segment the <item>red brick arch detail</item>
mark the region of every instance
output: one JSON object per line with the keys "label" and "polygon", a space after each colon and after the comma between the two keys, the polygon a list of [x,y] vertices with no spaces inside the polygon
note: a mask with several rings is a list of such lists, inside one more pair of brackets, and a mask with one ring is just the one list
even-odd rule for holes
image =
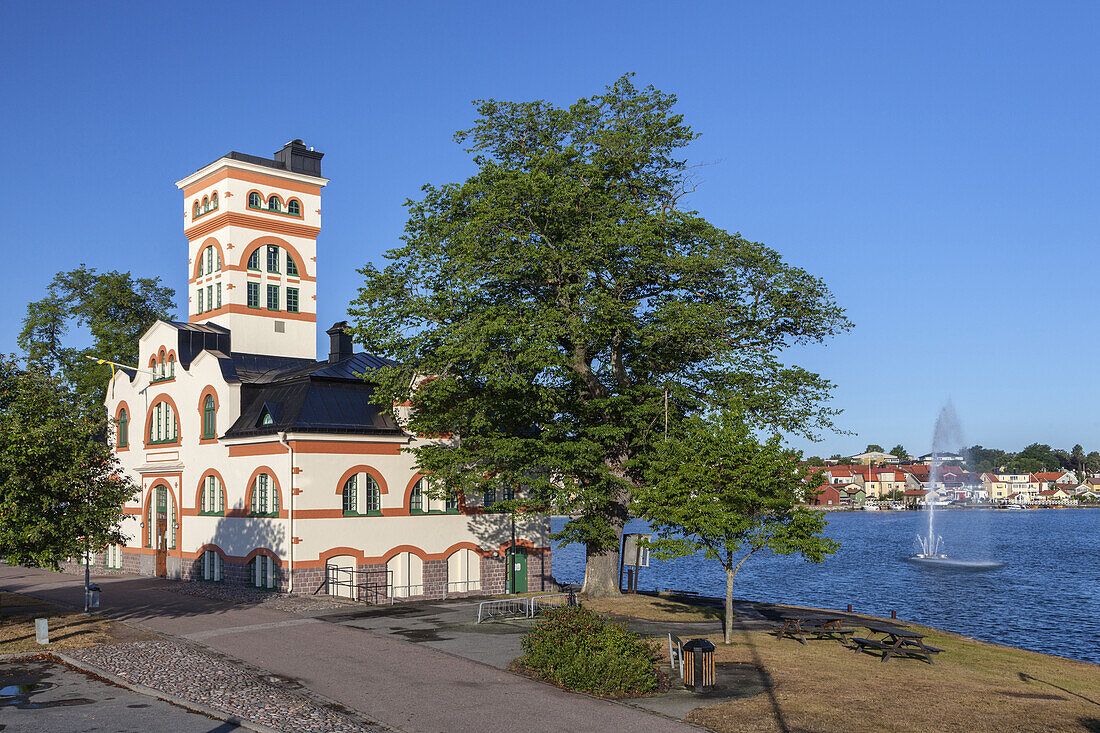
{"label": "red brick arch detail", "polygon": [[350,478],[353,474],[361,473],[366,473],[372,476],[379,487],[381,495],[388,494],[388,487],[382,474],[375,468],[365,465],[358,465],[350,468],[341,476],[337,483],[335,494],[342,494],[344,485]]}
{"label": "red brick arch detail", "polygon": [[404,493],[402,505],[402,515],[410,515],[411,511],[410,506],[411,494],[416,485],[422,478],[426,478],[426,475],[418,471],[413,476],[407,484]]}
{"label": "red brick arch detail", "polygon": [[436,554],[429,553],[418,547],[412,545],[404,544],[392,548],[378,558],[382,563],[386,563],[395,556],[403,552],[408,552],[418,557],[423,561],[427,561],[441,558]]}
{"label": "red brick arch detail", "polygon": [[226,261],[224,250],[220,242],[214,237],[207,237],[198,248],[191,277],[193,280],[199,277],[199,270],[204,264],[204,258],[205,250],[211,246],[215,248],[219,254],[223,268],[225,267]]}
{"label": "red brick arch detail", "polygon": [[157,488],[162,485],[166,488],[168,498],[175,506],[176,523],[181,526],[176,529],[169,527],[169,532],[176,534],[176,552],[180,552],[182,527],[181,516],[181,505],[170,482],[164,478],[155,478],[147,489],[145,501],[142,506],[141,522],[145,524],[142,547],[150,545],[150,533],[152,528],[146,520],[149,515],[149,507],[153,500]]}
{"label": "red brick arch detail", "polygon": [[[114,449],[117,452],[128,451],[130,443],[130,428],[133,421],[133,415],[132,411],[125,400],[120,400],[115,409],[113,417],[116,422],[116,443]],[[118,435],[117,437],[118,422],[123,409],[125,409],[127,414],[127,425],[126,446],[122,447],[118,447]]]}
{"label": "red brick arch detail", "polygon": [[201,476],[196,489],[194,508],[197,512],[201,504],[201,495],[207,478],[211,475],[215,476],[220,484],[223,495],[223,504],[228,510],[228,505],[226,493],[226,485],[223,477],[217,469],[209,468]]}
{"label": "red brick arch detail", "polygon": [[277,567],[281,567],[281,560],[275,552],[268,548],[264,547],[265,548],[256,548],[243,558],[243,562],[246,563],[250,562],[258,556],[264,555],[274,560]]}
{"label": "red brick arch detail", "polygon": [[[197,405],[199,432],[199,440],[200,444],[207,444],[216,443],[218,415],[220,408],[220,402],[216,388],[209,384],[204,387],[199,396]],[[205,400],[207,396],[212,396],[214,401],[215,413],[215,438],[203,438]]]}
{"label": "red brick arch detail", "polygon": [[463,549],[468,549],[472,550],[481,556],[489,556],[493,555],[493,551],[484,549],[479,546],[475,543],[467,541],[461,541],[450,546],[442,553],[447,559],[456,552]]}
{"label": "red brick arch detail", "polygon": [[333,557],[340,556],[349,556],[355,559],[357,565],[362,564],[366,564],[366,557],[361,550],[354,548],[341,546],[332,548],[326,550],[319,554],[318,558],[322,567]]}
{"label": "red brick arch detail", "polygon": [[293,256],[299,268],[299,277],[305,281],[313,276],[307,269],[305,259],[297,249],[290,243],[282,238],[269,235],[265,235],[257,238],[244,247],[239,264],[241,269],[246,269],[248,260],[252,253],[266,245],[275,245],[281,247]]}
{"label": "red brick arch detail", "polygon": [[253,486],[256,479],[261,473],[266,473],[271,477],[274,489],[278,496],[280,509],[278,516],[280,518],[284,518],[288,516],[286,506],[277,474],[272,468],[266,465],[261,465],[254,470],[247,481],[245,488],[245,511],[247,515],[252,515],[252,500]]}
{"label": "red brick arch detail", "polygon": [[[177,447],[181,445],[182,437],[182,427],[180,419],[180,412],[178,407],[170,395],[166,394],[160,394],[151,401],[145,417],[145,421],[142,430],[143,444],[146,449],[158,449],[170,447]],[[177,440],[172,443],[161,443],[153,444],[149,442],[150,430],[149,430],[153,412],[157,404],[164,402],[170,405],[173,411],[177,425],[176,426]]]}
{"label": "red brick arch detail", "polygon": [[206,543],[198,548],[194,553],[188,553],[188,555],[197,558],[199,558],[208,550],[216,552],[224,560],[228,560],[232,558],[229,555],[217,545],[212,543]]}

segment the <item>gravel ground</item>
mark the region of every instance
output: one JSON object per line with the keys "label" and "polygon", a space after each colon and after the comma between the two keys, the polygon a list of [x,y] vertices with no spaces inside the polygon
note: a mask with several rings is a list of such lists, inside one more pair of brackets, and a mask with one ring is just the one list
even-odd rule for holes
{"label": "gravel ground", "polygon": [[229,585],[210,583],[176,581],[165,584],[165,589],[177,593],[237,603],[259,605],[296,614],[307,614],[318,611],[343,608],[360,605],[349,600],[336,598],[326,595],[306,596],[277,593],[240,585]]}
{"label": "gravel ground", "polygon": [[[122,678],[231,715],[289,733],[305,732],[348,733],[366,731],[373,733],[385,731],[385,727],[357,722],[350,717],[267,681],[259,674],[250,672],[224,659],[183,644],[166,641],[115,644],[68,652],[73,658],[100,668]],[[285,680],[270,678],[281,684],[289,684]]]}

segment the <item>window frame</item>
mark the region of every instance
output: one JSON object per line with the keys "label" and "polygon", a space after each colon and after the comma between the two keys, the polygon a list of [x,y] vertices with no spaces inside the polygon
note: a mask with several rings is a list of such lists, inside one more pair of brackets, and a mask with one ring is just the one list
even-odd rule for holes
{"label": "window frame", "polygon": [[251,281],[246,283],[246,302],[248,308],[256,309],[260,309],[259,291],[260,283]]}
{"label": "window frame", "polygon": [[217,436],[216,423],[216,415],[217,407],[213,395],[207,394],[203,404],[203,411],[202,430],[201,437],[205,439],[215,439]]}
{"label": "window frame", "polygon": [[246,270],[260,271],[258,260],[259,248],[257,247],[249,256],[246,266]]}
{"label": "window frame", "polygon": [[298,288],[286,287],[286,296],[285,311],[288,313],[300,313],[300,289]]}
{"label": "window frame", "polygon": [[[249,497],[249,515],[253,517],[264,517],[275,518],[279,516],[280,506],[278,492],[273,479],[268,473],[262,472],[257,475],[253,481]],[[256,493],[263,492],[258,498]],[[261,507],[266,511],[260,511]]]}
{"label": "window frame", "polygon": [[266,291],[266,310],[271,311],[279,311],[279,285],[268,283]]}
{"label": "window frame", "polygon": [[220,480],[214,474],[210,474],[204,479],[200,493],[199,516],[225,516],[225,492]]}
{"label": "window frame", "polygon": [[266,272],[274,274],[280,274],[279,264],[281,248],[277,245],[269,245],[266,245]]}
{"label": "window frame", "polygon": [[204,551],[200,559],[202,566],[202,570],[199,580],[206,582],[219,583],[223,582],[225,578],[224,569],[224,560],[217,551],[208,549]]}
{"label": "window frame", "polygon": [[296,199],[291,199],[286,204],[287,208],[286,213],[289,215],[301,218],[302,216],[302,209],[301,202]]}
{"label": "window frame", "polygon": [[116,444],[116,448],[128,448],[129,415],[126,407],[121,407],[117,423]]}

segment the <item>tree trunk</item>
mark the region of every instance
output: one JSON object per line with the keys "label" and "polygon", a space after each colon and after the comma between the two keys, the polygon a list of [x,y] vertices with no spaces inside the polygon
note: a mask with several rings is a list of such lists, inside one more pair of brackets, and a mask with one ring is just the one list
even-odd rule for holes
{"label": "tree trunk", "polygon": [[728,645],[732,643],[733,615],[733,605],[732,601],[733,589],[733,584],[736,571],[727,564],[726,573],[725,615],[724,624],[724,643]]}
{"label": "tree trunk", "polygon": [[[586,546],[586,566],[584,583],[582,591],[592,598],[597,598],[621,595],[619,580],[620,562],[619,545],[615,547],[603,550],[594,549],[590,546]],[[622,529],[621,524],[617,529],[617,536],[621,542]]]}

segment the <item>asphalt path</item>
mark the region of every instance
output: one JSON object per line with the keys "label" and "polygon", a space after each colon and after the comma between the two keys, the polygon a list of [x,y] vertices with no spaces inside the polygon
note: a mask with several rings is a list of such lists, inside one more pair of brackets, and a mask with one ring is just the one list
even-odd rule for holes
{"label": "asphalt path", "polygon": [[213,719],[156,699],[101,681],[57,663],[34,661],[16,661],[0,665],[0,730],[5,733],[82,733],[89,731],[104,733],[144,733],[151,730],[162,730],[174,733],[220,733],[241,730],[238,725]]}
{"label": "asphalt path", "polygon": [[[514,733],[518,730],[575,732],[580,731],[683,731],[699,729],[634,707],[564,691],[490,666],[391,635],[342,623],[311,622],[301,616],[260,606],[234,604],[170,592],[165,585],[168,581],[136,576],[103,576],[97,579],[103,590],[99,613],[162,634],[181,637],[298,683],[316,695],[348,707],[381,724],[398,730],[427,733],[462,731]],[[0,566],[0,587],[75,606],[82,600],[82,578],[23,568]]]}

